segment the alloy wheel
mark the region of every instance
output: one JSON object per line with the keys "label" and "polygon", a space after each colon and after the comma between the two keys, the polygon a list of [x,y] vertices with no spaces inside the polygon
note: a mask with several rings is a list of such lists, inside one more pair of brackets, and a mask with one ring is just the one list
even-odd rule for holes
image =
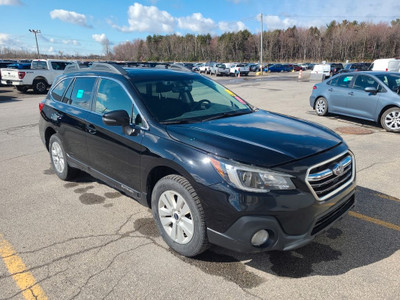
{"label": "alloy wheel", "polygon": [[192,213],[184,197],[175,191],[171,190],[168,190],[161,194],[159,199],[158,206],[159,217],[162,225],[165,231],[171,239],[175,242],[179,244],[186,244],[190,242],[193,236],[194,230],[194,226],[193,222]]}

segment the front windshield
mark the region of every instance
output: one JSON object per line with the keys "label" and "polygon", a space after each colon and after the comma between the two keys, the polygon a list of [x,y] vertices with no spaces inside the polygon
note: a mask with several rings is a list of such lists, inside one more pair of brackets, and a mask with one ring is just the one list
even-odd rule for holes
{"label": "front windshield", "polygon": [[390,74],[384,74],[380,75],[375,75],[378,79],[382,81],[388,88],[394,92],[399,93],[400,93],[400,75]]}
{"label": "front windshield", "polygon": [[141,95],[143,101],[147,108],[156,120],[165,124],[189,122],[199,122],[216,118],[224,117],[252,112],[251,108],[246,102],[229,90],[215,82],[204,77],[189,77],[183,76],[176,78],[172,77],[169,79],[158,79],[138,81],[133,82],[133,83]]}

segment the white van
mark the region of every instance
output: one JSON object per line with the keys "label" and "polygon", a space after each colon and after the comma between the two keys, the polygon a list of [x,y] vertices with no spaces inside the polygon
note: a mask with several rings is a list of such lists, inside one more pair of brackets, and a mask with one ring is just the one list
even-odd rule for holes
{"label": "white van", "polygon": [[389,58],[387,59],[378,59],[374,61],[370,68],[370,70],[375,71],[385,71],[396,72],[400,72],[400,59],[393,58]]}
{"label": "white van", "polygon": [[326,78],[328,78],[330,75],[331,67],[330,69],[330,64],[316,64],[311,72],[311,74],[321,74]]}

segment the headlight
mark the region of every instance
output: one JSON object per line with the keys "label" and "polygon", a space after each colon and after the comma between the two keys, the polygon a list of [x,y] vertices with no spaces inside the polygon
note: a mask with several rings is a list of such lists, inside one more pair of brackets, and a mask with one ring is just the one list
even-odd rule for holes
{"label": "headlight", "polygon": [[229,183],[242,190],[254,192],[268,192],[272,190],[288,190],[295,189],[295,187],[288,174],[279,173],[264,169],[241,164],[236,162],[225,160],[210,158],[211,163],[218,173]]}

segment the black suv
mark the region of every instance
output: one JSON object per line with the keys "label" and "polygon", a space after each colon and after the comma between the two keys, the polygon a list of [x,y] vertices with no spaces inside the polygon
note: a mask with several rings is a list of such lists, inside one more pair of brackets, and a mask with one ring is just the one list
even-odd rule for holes
{"label": "black suv", "polygon": [[57,78],[46,98],[40,105],[40,137],[49,151],[52,165],[57,175],[63,180],[70,179],[79,168],[151,208],[161,236],[170,247],[184,256],[194,256],[204,251],[210,243],[242,252],[256,252],[270,250],[290,250],[307,244],[317,235],[328,228],[354,205],[355,177],[355,158],[340,136],[321,126],[286,116],[257,109],[228,89],[202,75],[191,72],[152,68],[123,68],[117,65],[94,63],[90,68],[75,71],[68,67],[68,73]]}
{"label": "black suv", "polygon": [[330,66],[330,76],[332,76],[338,74],[343,68],[343,64],[341,63],[331,63]]}

